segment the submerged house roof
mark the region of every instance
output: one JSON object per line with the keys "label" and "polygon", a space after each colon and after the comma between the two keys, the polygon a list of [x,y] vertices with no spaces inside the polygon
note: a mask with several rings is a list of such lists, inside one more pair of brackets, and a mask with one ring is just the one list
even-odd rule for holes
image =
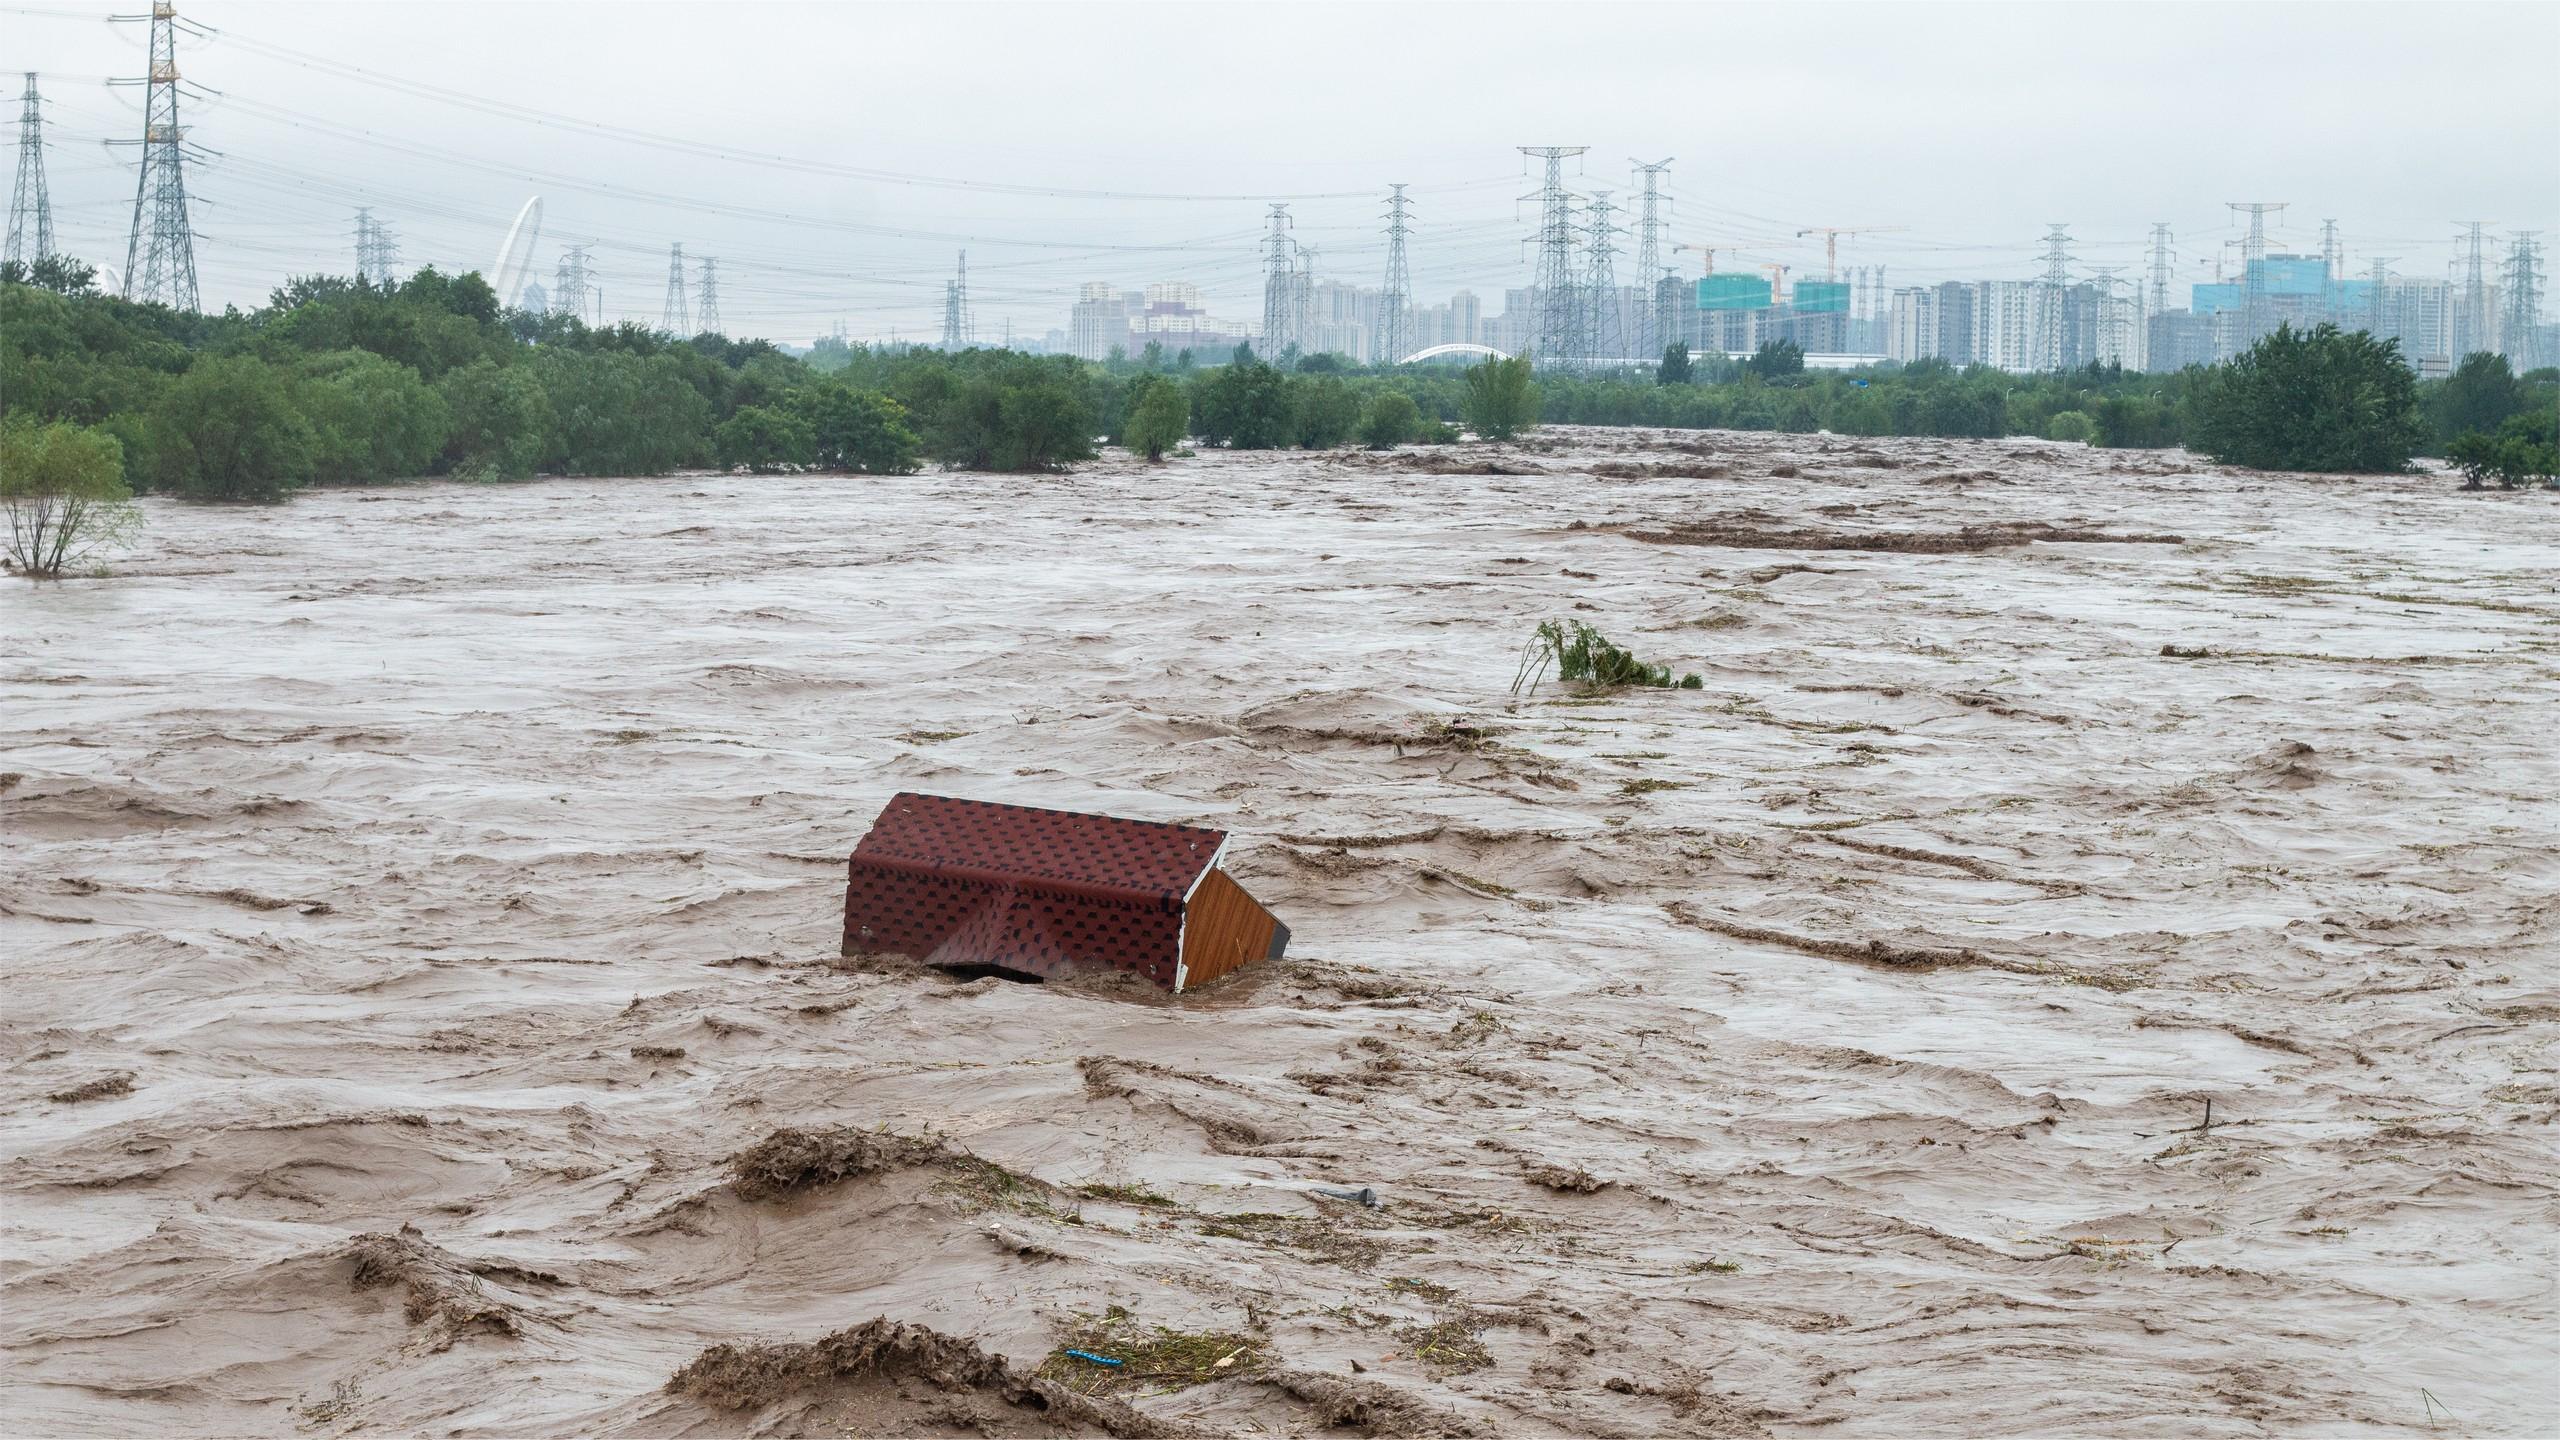
{"label": "submerged house roof", "polygon": [[1229,837],[1221,830],[911,793],[891,798],[849,860],[844,951],[849,954],[900,954],[939,966],[985,966],[1046,977],[1103,965],[1139,973],[1176,992],[1283,951],[1289,932],[1219,869]]}

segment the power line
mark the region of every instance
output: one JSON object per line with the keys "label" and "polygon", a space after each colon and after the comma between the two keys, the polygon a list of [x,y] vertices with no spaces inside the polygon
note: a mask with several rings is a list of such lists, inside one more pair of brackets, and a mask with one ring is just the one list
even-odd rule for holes
{"label": "power line", "polygon": [[43,159],[42,111],[37,72],[26,72],[16,174],[5,245],[6,262],[37,264],[55,255],[51,204]]}
{"label": "power line", "polygon": [[[188,149],[179,117],[179,73],[175,56],[175,38],[180,25],[172,0],[155,0],[150,14],[149,73],[141,83],[147,85],[142,151],[122,294],[128,300],[164,303],[183,312],[199,309],[199,295],[183,165]],[[122,22],[146,17],[111,17]],[[191,33],[205,33],[198,27],[189,26]]]}
{"label": "power line", "polygon": [[[358,78],[373,87],[393,89],[436,102],[553,128],[566,128],[621,141],[720,160],[729,164],[748,163],[904,186],[996,194],[1084,200],[1172,203],[1225,203],[1268,198],[1252,195],[1113,191],[974,180],[854,166],[749,150],[594,121],[567,113],[482,97],[441,85],[408,79],[254,38],[235,29],[191,26],[198,34],[218,35],[227,43],[289,63]],[[1292,201],[1361,199],[1368,192],[1346,191],[1290,195]],[[1487,187],[1502,182],[1490,178],[1421,189],[1450,190]]]}

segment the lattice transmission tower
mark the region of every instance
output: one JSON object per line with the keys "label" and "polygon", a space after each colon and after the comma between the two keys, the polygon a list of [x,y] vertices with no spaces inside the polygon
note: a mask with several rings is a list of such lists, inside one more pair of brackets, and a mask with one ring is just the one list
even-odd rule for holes
{"label": "lattice transmission tower", "polygon": [[2502,279],[2506,309],[2502,348],[2519,371],[2546,363],[2537,344],[2544,279],[2539,231],[2522,231],[2513,233]]}
{"label": "lattice transmission tower", "polygon": [[2490,348],[2491,323],[2485,253],[2485,229],[2489,221],[2457,222],[2465,227],[2464,233],[2456,238],[2465,245],[2462,302],[2455,353],[2457,358]]}
{"label": "lattice transmission tower", "polygon": [[1296,274],[1289,232],[1291,221],[1286,204],[1272,204],[1268,213],[1268,229],[1263,245],[1265,253],[1265,299],[1263,321],[1263,360],[1273,361],[1294,341]]}
{"label": "lattice transmission tower", "polygon": [[397,262],[397,240],[387,226],[375,219],[369,207],[359,207],[356,212],[356,232],[355,247],[358,279],[383,290],[393,287],[393,270]]}
{"label": "lattice transmission tower", "polygon": [[2042,281],[2045,302],[2036,366],[2039,370],[2056,371],[2068,368],[2064,299],[2069,283],[2069,263],[2073,257],[2067,248],[2071,240],[2064,225],[2058,221],[2050,227],[2044,239],[2047,248],[2043,257],[2045,265]]}
{"label": "lattice transmission tower", "polygon": [[1651,289],[1653,302],[1638,306],[1636,348],[1638,355],[1658,355],[1670,339],[1657,279],[1661,270],[1663,217],[1659,180],[1676,157],[1667,157],[1661,161],[1649,163],[1630,159],[1636,173],[1641,176],[1642,190],[1635,231],[1637,239],[1635,273],[1640,284]]}
{"label": "lattice transmission tower", "polygon": [[960,315],[960,336],[963,348],[973,347],[976,343],[975,312],[968,279],[966,252],[964,248],[957,254],[957,281]]}
{"label": "lattice transmission tower", "polygon": [[1578,297],[1573,262],[1575,231],[1572,197],[1564,186],[1563,161],[1587,152],[1587,146],[1521,147],[1521,154],[1545,160],[1544,182],[1538,191],[1521,199],[1538,199],[1542,216],[1535,239],[1539,253],[1535,281],[1538,304],[1537,329],[1533,343],[1537,366],[1569,370],[1578,366],[1585,347],[1582,331],[1583,310]]}
{"label": "lattice transmission tower", "polygon": [[725,335],[719,311],[717,256],[705,256],[698,260],[698,284],[693,324],[696,334]]}
{"label": "lattice transmission tower", "polygon": [[2264,334],[2265,298],[2266,216],[2287,209],[2287,202],[2226,202],[2227,208],[2249,215],[2249,230],[2242,249],[2243,273],[2243,347],[2252,345]]}
{"label": "lattice transmission tower", "polygon": [[1409,328],[1411,293],[1407,248],[1410,213],[1405,184],[1392,184],[1388,210],[1386,214],[1388,246],[1385,279],[1381,295],[1374,363],[1398,364],[1413,350]]}
{"label": "lattice transmission tower", "polygon": [[2391,278],[2388,264],[2399,257],[2372,257],[2371,262],[2368,331],[2376,340],[2391,338],[2385,327],[2387,281]]}
{"label": "lattice transmission tower", "polygon": [[661,330],[680,338],[688,338],[693,334],[681,243],[671,244],[671,257],[662,309]]}
{"label": "lattice transmission tower", "polygon": [[147,86],[141,160],[122,293],[127,300],[164,303],[178,310],[198,310],[199,294],[183,164],[190,150],[179,118],[180,81],[174,40],[182,27],[193,37],[210,33],[178,19],[173,0],[154,0],[149,16],[118,16],[117,21],[150,21],[149,74],[139,83]]}
{"label": "lattice transmission tower", "polygon": [[590,293],[594,289],[589,268],[588,246],[578,245],[565,248],[555,271],[555,281],[550,298],[550,313],[574,316],[583,322],[588,322]]}
{"label": "lattice transmission tower", "polygon": [[2172,227],[2166,222],[2159,222],[2152,225],[2147,257],[2148,277],[2148,313],[2155,316],[2169,310],[2168,297],[2174,256]]}
{"label": "lattice transmission tower", "polygon": [[53,257],[55,248],[48,186],[44,164],[41,104],[37,72],[25,72],[16,175],[6,235],[5,253],[0,258],[30,265]]}
{"label": "lattice transmission tower", "polygon": [[1594,190],[1587,208],[1586,263],[1583,290],[1587,311],[1584,332],[1590,361],[1612,365],[1626,358],[1626,338],[1621,318],[1621,298],[1614,277],[1615,238],[1627,232],[1615,223],[1616,211],[1609,190]]}

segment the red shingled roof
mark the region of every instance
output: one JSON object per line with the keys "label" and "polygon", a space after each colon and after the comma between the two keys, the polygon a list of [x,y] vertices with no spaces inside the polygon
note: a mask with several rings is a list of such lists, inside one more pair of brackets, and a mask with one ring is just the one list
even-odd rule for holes
{"label": "red shingled roof", "polygon": [[1195,898],[1224,851],[1227,835],[1217,830],[903,792],[891,799],[850,858],[844,948],[847,953],[898,953],[943,966],[989,966],[1048,976],[1091,965],[1109,965],[1139,973],[1176,990],[1283,949],[1288,931],[1230,881],[1218,887],[1200,924],[1191,924]]}

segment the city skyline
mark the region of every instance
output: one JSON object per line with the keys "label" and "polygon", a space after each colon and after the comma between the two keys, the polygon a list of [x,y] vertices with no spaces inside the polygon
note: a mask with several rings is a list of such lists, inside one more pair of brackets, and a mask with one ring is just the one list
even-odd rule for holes
{"label": "city skyline", "polygon": [[[839,113],[797,99],[664,101],[679,61],[709,75],[756,40],[864,29],[867,54],[952,43],[954,20],[900,6],[817,13],[746,7],[725,27],[693,7],[656,7],[659,25],[613,30],[579,6],[320,7],[207,2],[180,12],[209,35],[180,37],[189,138],[209,155],[189,171],[204,305],[254,304],[288,275],[358,269],[357,210],[395,239],[402,268],[489,269],[513,215],[540,194],[547,220],[529,272],[547,284],[563,251],[583,247],[605,318],[657,319],[670,244],[719,259],[724,315],[733,331],[801,343],[842,325],[855,338],[935,339],[957,249],[972,250],[971,308],[981,332],[1046,333],[1094,278],[1196,284],[1212,312],[1250,318],[1262,296],[1259,218],[1268,202],[1289,203],[1317,279],[1375,287],[1387,261],[1380,213],[1391,181],[1411,187],[1413,293],[1492,295],[1532,280],[1535,181],[1513,147],[1539,134],[1483,136],[1484,112],[1445,113],[1467,87],[1420,66],[1396,134],[1333,146],[1354,127],[1319,114],[1247,121],[1206,99],[1160,112],[1145,154],[1093,145],[1095,129],[1131,123],[1127,94],[1040,96],[1096,48],[1132,62],[1247,43],[1276,64],[1309,43],[1220,6],[1124,12],[1133,25],[1063,28],[1034,10],[971,26],[980,90],[1028,96],[1058,122],[1023,131],[1019,106],[945,102],[929,127],[895,123],[912,80],[886,71]],[[2560,101],[2535,84],[2476,84],[2460,118],[2403,108],[2384,162],[2369,139],[2346,166],[2334,141],[2342,75],[2425,87],[2455,62],[2523,74],[2560,39],[2560,17],[2519,7],[1932,7],[1920,14],[1837,5],[1793,23],[1760,8],[1600,11],[1604,24],[1642,24],[1708,57],[1675,84],[1741,109],[1673,103],[1634,119],[1601,96],[1546,92],[1501,113],[1504,130],[1562,126],[1589,146],[1567,183],[1630,194],[1633,156],[1670,154],[1667,242],[1718,247],[1727,266],[1785,264],[1798,279],[1824,260],[1823,226],[1867,229],[1840,239],[1839,269],[1885,267],[1895,284],[2036,277],[2050,217],[2071,216],[2078,266],[2139,269],[2152,222],[2176,227],[2178,284],[2208,281],[2244,230],[2225,201],[2268,193],[2292,203],[2272,221],[2270,250],[2313,250],[2321,220],[2338,217],[2350,261],[2387,252],[2403,275],[2438,279],[2459,258],[2453,216],[2490,215],[2496,232],[2560,228],[2560,201],[2485,137],[2560,132]],[[100,79],[139,72],[136,38],[78,10],[25,10],[10,21],[13,61],[36,64],[44,89],[61,249],[120,270],[133,210],[132,146],[141,115]],[[1390,35],[1441,42],[1451,67],[1490,87],[1599,63],[1578,26],[1532,69],[1441,9],[1369,10]],[[1846,98],[1874,76],[1890,39],[1910,66],[1950,50],[1959,21],[1981,21],[1960,54],[1989,80],[1921,106]],[[2234,57],[2287,38],[2322,37],[2317,74],[2250,76]],[[2049,111],[2070,75],[2123,78],[2110,116]],[[524,42],[439,71],[477,18]],[[597,59],[540,79],[525,63],[583,34]],[[2139,134],[2104,165],[2052,165],[2057,147]],[[2186,93],[2175,114],[2127,116],[2145,94]],[[1782,104],[1749,127],[1777,138],[1720,139],[1760,103]],[[2005,105],[2016,129],[1986,147],[1978,125]],[[1942,130],[1970,117],[1972,140],[1946,149]],[[2216,44],[2175,48],[2210,18]],[[796,74],[801,60],[779,52],[755,63]],[[850,145],[857,114],[880,133]],[[1319,6],[1314,29],[1350,19]]]}

